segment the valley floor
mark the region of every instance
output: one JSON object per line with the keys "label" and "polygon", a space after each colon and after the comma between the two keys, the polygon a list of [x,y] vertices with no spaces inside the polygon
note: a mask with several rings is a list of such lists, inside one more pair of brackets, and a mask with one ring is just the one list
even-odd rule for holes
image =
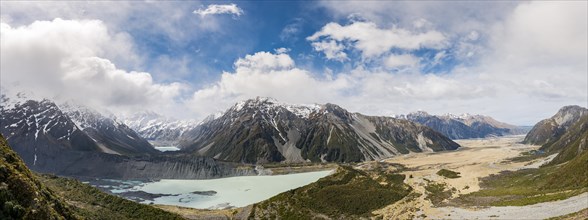
{"label": "valley floor", "polygon": [[496,219],[542,219],[560,216],[580,211],[580,210],[588,208],[588,193],[585,193],[563,200],[541,203],[525,206],[515,206],[495,207],[491,207],[473,210],[471,209],[452,207],[446,207],[440,208],[441,215],[432,215],[431,218],[436,219],[448,218],[457,219],[455,218],[464,219],[489,219],[487,218]]}
{"label": "valley floor", "polygon": [[[588,193],[584,193],[565,200],[542,203],[527,206],[478,208],[472,207],[456,207],[437,204],[432,204],[430,197],[441,196],[440,200],[449,199],[480,190],[479,179],[506,170],[512,171],[524,168],[537,167],[542,163],[546,162],[545,158],[523,162],[516,162],[512,159],[524,152],[538,149],[538,146],[519,144],[525,136],[511,136],[507,137],[456,141],[463,147],[458,150],[452,152],[411,154],[388,159],[384,162],[404,164],[408,169],[403,173],[410,177],[404,181],[414,189],[413,194],[396,203],[374,212],[385,219],[431,218],[436,219],[501,219],[505,218],[514,219],[537,219],[554,217],[576,212],[588,208]],[[451,179],[435,174],[441,169],[447,169],[461,173],[459,178]],[[444,195],[431,195],[431,184],[444,184],[443,188],[448,189]]]}
{"label": "valley floor", "polygon": [[[404,166],[401,173],[406,175],[405,183],[411,186],[413,190],[410,194],[399,201],[372,212],[376,219],[543,219],[561,216],[566,216],[558,219],[588,219],[588,193],[586,189],[567,192],[558,198],[567,199],[546,202],[523,206],[506,206],[478,207],[473,205],[481,201],[467,202],[460,200],[463,196],[480,190],[481,179],[505,171],[514,171],[522,169],[536,168],[548,162],[556,156],[530,156],[520,157],[526,152],[537,150],[539,146],[520,144],[525,136],[509,136],[503,137],[480,139],[460,140],[456,141],[463,147],[455,151],[428,153],[412,153],[391,158],[376,162],[368,162],[356,164],[355,168],[361,170],[369,169],[370,165],[386,163],[400,164]],[[251,211],[251,205],[243,208],[220,210],[204,210],[157,205],[156,207],[179,214],[186,218],[193,219],[246,219]],[[277,174],[320,170],[336,167],[335,163],[318,165],[292,166],[275,165],[265,167],[270,173]],[[449,178],[436,174],[442,169],[459,172],[459,178]],[[486,200],[479,204],[488,204]]]}

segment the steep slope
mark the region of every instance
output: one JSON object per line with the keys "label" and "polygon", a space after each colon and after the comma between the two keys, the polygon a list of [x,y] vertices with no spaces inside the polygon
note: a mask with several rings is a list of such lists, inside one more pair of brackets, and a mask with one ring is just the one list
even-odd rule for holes
{"label": "steep slope", "polygon": [[125,124],[114,119],[103,115],[94,110],[87,107],[70,102],[59,105],[60,109],[85,133],[92,138],[105,153],[128,155],[145,155],[159,153],[146,140],[141,137],[134,131]]}
{"label": "steep slope", "polygon": [[573,125],[576,122],[583,116],[588,114],[588,109],[578,106],[565,106],[560,109],[555,115],[548,119],[545,119],[536,124],[527,135],[524,140],[524,143],[530,144],[541,145],[545,144],[549,142],[553,142],[563,135],[569,127]]}
{"label": "steep slope", "polygon": [[0,219],[78,219],[79,217],[74,214],[70,207],[66,204],[51,191],[41,184],[24,164],[17,154],[11,150],[3,136],[0,134],[0,204],[2,208],[0,212]]}
{"label": "steep slope", "polygon": [[[544,177],[544,184],[542,187],[547,189],[554,188],[588,188],[588,151],[588,109],[577,106],[565,106],[552,118],[555,123],[559,125],[559,129],[555,129],[553,134],[546,135],[550,137],[548,142],[543,145],[540,149],[548,153],[559,153],[550,163],[541,168],[547,171],[553,171]],[[557,133],[563,131],[562,135]]]}
{"label": "steep slope", "polygon": [[0,134],[0,208],[0,219],[181,219],[180,216],[155,208],[146,205],[140,204],[101,192],[97,189],[76,180],[50,176],[36,176],[27,168],[15,152],[11,150],[4,138]]}
{"label": "steep slope", "polygon": [[21,100],[14,100],[3,95],[0,107],[0,131],[7,139],[16,152],[23,158],[27,165],[34,169],[51,166],[51,159],[62,154],[66,151],[87,152],[99,152],[111,154],[135,156],[159,153],[149,143],[140,137],[133,131],[124,125],[114,121],[86,108],[67,105],[62,107],[47,99],[39,101],[21,97]]}
{"label": "steep slope", "polygon": [[431,115],[424,111],[420,111],[406,115],[394,116],[397,118],[409,120],[429,127],[439,132],[452,139],[458,139],[481,138],[492,136],[498,136],[519,134],[523,134],[527,131],[523,128],[497,121],[489,116],[464,114],[462,115],[456,115],[448,114],[440,116]]}
{"label": "steep slope", "polygon": [[125,125],[101,114],[87,107],[70,103],[58,104],[48,99],[36,100],[23,97],[19,99],[2,95],[2,102],[0,109],[2,115],[0,119],[1,131],[13,146],[19,147],[26,144],[15,143],[13,139],[20,139],[24,142],[29,142],[35,145],[59,146],[76,150],[96,151],[113,154],[134,155],[143,155],[157,152],[150,144]]}
{"label": "steep slope", "polygon": [[459,145],[427,127],[415,124],[409,121],[385,117],[366,116],[358,113],[351,113],[333,104],[317,105],[293,105],[281,103],[269,98],[257,98],[238,103],[228,110],[219,118],[203,123],[196,128],[186,132],[180,137],[182,150],[223,160],[248,163],[320,161],[353,162],[383,158],[403,153],[416,152],[450,150],[457,149]]}
{"label": "steep slope", "polygon": [[47,165],[44,159],[49,158],[64,151],[100,152],[101,150],[94,140],[80,129],[52,102],[48,100],[37,101],[29,100],[18,103],[11,107],[3,105],[10,102],[3,96],[3,103],[0,107],[0,131],[6,138],[16,152],[21,156],[28,166],[35,168]]}
{"label": "steep slope", "polygon": [[155,146],[176,146],[179,137],[186,131],[192,129],[198,125],[198,122],[190,120],[176,120],[168,118],[153,112],[143,112],[128,116],[123,118],[122,121],[132,129],[136,131],[139,135],[147,140]]}
{"label": "steep slope", "polygon": [[552,153],[559,152],[557,156],[551,161],[551,164],[560,164],[570,160],[576,157],[580,154],[588,149],[588,114],[582,117],[566,130],[564,134],[560,137],[543,145],[540,149],[548,153]]}

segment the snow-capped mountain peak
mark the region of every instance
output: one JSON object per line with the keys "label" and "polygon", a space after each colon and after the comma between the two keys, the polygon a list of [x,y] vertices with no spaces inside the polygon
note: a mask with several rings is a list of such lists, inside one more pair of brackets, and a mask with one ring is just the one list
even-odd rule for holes
{"label": "snow-capped mountain peak", "polygon": [[[387,117],[367,116],[357,113],[352,113],[334,104],[296,105],[279,102],[274,99],[259,97],[237,103],[226,111],[222,117],[208,121],[193,129],[184,133],[180,138],[180,145],[182,150],[227,161],[253,163],[278,162],[331,161],[358,161],[375,159],[387,157],[404,152],[419,152],[430,149],[437,150],[455,149],[460,146],[427,127],[403,120],[398,120]],[[436,142],[440,145],[431,145]]]}
{"label": "snow-capped mountain peak", "polygon": [[150,144],[125,125],[103,115],[88,107],[71,102],[58,104],[51,100],[47,99],[38,100],[32,99],[24,93],[15,93],[15,101],[11,101],[12,97],[2,94],[3,101],[0,109],[2,124],[8,124],[0,128],[1,133],[6,136],[9,141],[31,152],[35,159],[40,146],[45,146],[47,153],[54,153],[64,149],[114,154],[135,155],[143,155],[157,152]]}
{"label": "snow-capped mountain peak", "polygon": [[164,146],[171,145],[175,145],[176,139],[187,130],[194,128],[200,124],[197,120],[180,120],[169,118],[151,111],[147,111],[121,117],[121,121],[137,132],[142,137],[152,142],[152,144]]}
{"label": "snow-capped mountain peak", "polygon": [[291,104],[280,102],[270,97],[255,97],[257,98],[241,101],[239,102],[229,109],[228,112],[239,112],[243,110],[251,110],[258,111],[261,113],[269,113],[277,111],[279,109],[284,109],[298,116],[299,117],[308,118],[312,112],[317,112],[321,109],[321,105],[315,104],[303,105],[299,105]]}
{"label": "snow-capped mountain peak", "polygon": [[451,113],[447,113],[442,115],[442,117],[444,117],[454,119],[465,119],[474,117],[480,115],[473,115],[468,113],[456,114]]}

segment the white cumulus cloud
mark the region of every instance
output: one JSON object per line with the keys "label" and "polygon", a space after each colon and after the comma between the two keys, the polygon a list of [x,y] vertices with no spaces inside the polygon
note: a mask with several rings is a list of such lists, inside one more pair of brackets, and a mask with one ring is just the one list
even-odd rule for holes
{"label": "white cumulus cloud", "polygon": [[[405,29],[394,27],[388,29],[380,28],[373,22],[367,22],[357,21],[347,25],[343,26],[337,23],[330,23],[326,25],[319,31],[306,38],[313,43],[315,50],[333,53],[334,52],[340,53],[344,49],[340,47],[333,48],[334,43],[341,43],[349,45],[352,48],[360,51],[364,59],[370,59],[381,55],[393,49],[412,50],[423,48],[432,48],[439,49],[445,47],[446,37],[440,32],[432,30],[424,32],[413,32]],[[331,56],[331,59],[341,58],[339,56]],[[323,48],[330,48],[328,50]]]}
{"label": "white cumulus cloud", "polygon": [[394,54],[387,57],[384,64],[389,68],[397,68],[402,67],[413,66],[417,65],[419,61],[417,57],[414,56],[409,54],[395,55]]}
{"label": "white cumulus cloud", "polygon": [[324,97],[336,97],[333,93],[336,89],[332,89],[338,85],[331,83],[326,83],[316,79],[308,71],[296,68],[294,62],[288,54],[275,54],[268,52],[259,52],[252,55],[247,55],[243,58],[238,59],[235,63],[235,68],[234,72],[224,72],[219,81],[202,89],[196,91],[191,102],[191,108],[202,116],[218,111],[222,111],[236,102],[258,96],[262,96],[273,97],[283,101],[295,103],[312,103],[318,101],[325,101]]}
{"label": "white cumulus cloud", "polygon": [[347,55],[344,51],[345,47],[342,44],[338,43],[334,40],[330,40],[326,41],[322,41],[314,42],[312,44],[314,50],[324,53],[326,58],[329,59],[334,60],[343,61],[348,59]]}
{"label": "white cumulus cloud", "polygon": [[208,114],[224,110],[236,102],[258,96],[265,96],[272,97],[285,102],[303,104],[334,102],[352,111],[358,111],[369,114],[380,115],[392,114],[398,107],[397,103],[403,103],[409,100],[413,102],[422,101],[434,101],[449,97],[453,99],[472,99],[490,92],[490,89],[477,85],[469,85],[470,79],[466,80],[461,77],[412,74],[408,73],[392,73],[359,69],[331,76],[321,77],[309,71],[297,67],[288,54],[277,54],[266,52],[259,52],[252,55],[247,55],[235,62],[235,68],[233,72],[224,72],[220,80],[195,92],[189,105],[192,110],[202,117]]}
{"label": "white cumulus cloud", "polygon": [[223,14],[232,14],[236,16],[240,16],[244,13],[242,9],[240,8],[235,4],[228,4],[222,5],[212,4],[207,6],[207,8],[203,9],[198,9],[193,11],[194,14],[197,14],[203,17],[210,15]]}
{"label": "white cumulus cloud", "polygon": [[38,21],[26,26],[13,27],[5,23],[1,23],[1,66],[2,86],[12,87],[17,84],[17,89],[21,89],[31,91],[49,98],[69,100],[73,99],[88,105],[106,108],[115,111],[129,111],[147,108],[169,107],[175,105],[173,100],[185,89],[185,85],[178,83],[163,84],[154,82],[149,73],[119,69],[110,60],[103,57],[133,57],[134,53],[131,40],[126,33],[110,33],[102,21],[94,20],[68,20],[56,19],[52,21]]}
{"label": "white cumulus cloud", "polygon": [[[367,91],[395,94],[383,99],[371,99],[385,102],[396,102],[387,109],[402,113],[419,109],[424,109],[433,113],[450,113],[470,112],[490,115],[510,123],[530,125],[543,118],[549,117],[562,106],[574,104],[586,106],[588,99],[588,3],[584,1],[568,2],[548,2],[544,1],[522,2],[475,2],[461,3],[439,2],[388,2],[384,1],[368,2],[340,2],[324,1],[320,3],[338,18],[344,18],[356,12],[380,26],[418,27],[418,31],[435,29],[446,37],[448,46],[426,56],[435,65],[442,65],[447,61],[458,61],[454,68],[437,75],[422,74],[417,71],[412,74],[380,75],[391,80],[382,80],[380,89],[374,86]],[[317,34],[341,32],[340,35],[326,35],[325,38],[335,36],[342,39],[352,34],[341,31],[351,25],[335,25],[328,31],[323,30]],[[378,112],[386,109],[385,105],[378,103],[370,103],[362,106],[360,110],[367,112]],[[355,42],[346,42],[356,47],[363,38],[351,37]],[[385,59],[392,55],[382,52],[384,59],[381,63],[386,66]],[[384,50],[367,50],[377,54]],[[358,50],[363,52],[369,47],[365,46]],[[437,99],[426,99],[427,95]],[[421,61],[422,66],[429,64]],[[393,97],[405,97],[400,100]],[[470,90],[474,95],[467,95]],[[371,71],[374,76],[379,74]]]}

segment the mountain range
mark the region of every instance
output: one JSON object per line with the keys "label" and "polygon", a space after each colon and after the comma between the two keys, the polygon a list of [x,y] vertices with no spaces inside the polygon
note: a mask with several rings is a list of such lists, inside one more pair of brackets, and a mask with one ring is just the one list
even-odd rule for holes
{"label": "mountain range", "polygon": [[[236,170],[232,162],[252,164],[259,163],[286,162],[354,162],[378,159],[411,152],[429,152],[458,149],[459,145],[430,128],[405,120],[388,117],[368,116],[350,112],[334,104],[314,105],[299,105],[285,104],[269,98],[258,98],[240,102],[220,115],[212,116],[201,122],[172,120],[152,113],[120,119],[108,114],[102,114],[88,107],[70,101],[58,103],[48,99],[31,98],[26,92],[10,96],[3,94],[0,109],[2,114],[0,131],[32,170],[69,175],[85,175],[90,174],[113,177],[141,177],[156,178],[160,176],[173,177],[182,175],[197,178],[238,175],[255,172],[249,169]],[[174,153],[162,153],[154,149],[151,143],[179,144],[182,150]]]}
{"label": "mountain range", "polygon": [[[260,164],[279,162],[288,163],[311,162],[356,162],[380,159],[412,152],[432,152],[458,149],[459,145],[450,139],[487,137],[522,133],[518,127],[499,122],[487,116],[473,115],[455,115],[435,116],[420,112],[395,117],[371,116],[350,112],[334,104],[295,105],[280,102],[271,98],[259,97],[237,103],[223,113],[211,116],[201,122],[190,120],[175,120],[150,112],[139,113],[131,116],[118,118],[110,114],[103,114],[86,106],[80,105],[72,101],[58,103],[48,99],[36,99],[25,93],[17,93],[10,96],[3,93],[0,108],[2,114],[0,130],[31,169],[41,172],[50,172],[71,175],[81,175],[88,171],[107,176],[141,177],[146,175],[150,178],[159,175],[146,172],[168,172],[164,176],[186,175],[196,177],[205,177],[221,175],[235,175],[253,171],[220,171],[225,168],[238,167],[230,163]],[[172,153],[162,153],[155,149],[153,143],[157,146],[178,146],[182,150]],[[188,171],[172,167],[191,167]],[[192,170],[200,175],[188,175]],[[113,164],[119,167],[114,171],[105,169],[115,168]]]}
{"label": "mountain range", "polygon": [[405,120],[388,117],[368,116],[357,113],[352,113],[334,104],[314,105],[295,105],[282,103],[270,98],[259,97],[237,103],[218,118],[204,122],[199,126],[184,133],[180,138],[180,147],[184,151],[228,161],[251,163],[282,162],[302,162],[306,161],[319,162],[355,162],[385,158],[393,155],[404,154],[411,152],[428,152],[458,149],[459,145],[441,134],[425,126]]}
{"label": "mountain range", "polygon": [[24,93],[19,93],[11,98],[2,93],[0,109],[0,133],[4,135],[10,145],[19,155],[30,169],[38,172],[72,176],[93,176],[107,178],[208,178],[254,174],[253,168],[247,169],[240,169],[241,165],[222,162],[211,158],[189,155],[165,154],[157,150],[147,141],[123,123],[117,120],[99,113],[87,107],[69,102],[58,104],[48,99],[37,100]]}
{"label": "mountain range", "polygon": [[439,115],[431,115],[423,111],[418,111],[404,115],[393,116],[396,118],[409,120],[429,127],[439,132],[452,139],[459,139],[482,138],[494,136],[515,135],[524,134],[529,130],[526,128],[512,125],[502,122],[500,122],[488,116],[467,114],[458,115],[448,114],[437,116]]}
{"label": "mountain range", "polygon": [[[373,215],[383,210],[387,212],[412,212],[412,210],[403,210],[398,207],[416,207],[409,201],[415,201],[411,196],[417,190],[405,184],[412,181],[412,174],[406,179],[409,172],[395,173],[404,168],[389,169],[384,163],[371,162],[367,169],[359,171],[349,167],[341,166],[333,174],[308,185],[282,193],[252,206],[249,219],[279,219],[283,218],[304,219],[322,218],[327,219],[380,219],[385,217]],[[588,115],[578,116],[569,112],[583,111],[580,106],[568,106],[563,108],[553,117],[547,120],[566,118],[567,128],[560,131],[562,135],[556,135],[556,130],[546,135],[551,141],[541,146],[545,154],[522,156],[530,159],[545,158],[546,154],[558,154],[552,161],[538,168],[523,169],[503,172],[479,179],[481,189],[472,193],[459,195],[445,207],[450,207],[464,201],[473,208],[485,206],[503,206],[496,202],[507,203],[509,207],[523,207],[532,204],[545,206],[548,201],[564,199],[585,193],[588,185],[588,119]],[[442,192],[446,182],[438,186],[425,186],[425,192],[429,198],[445,193],[451,198],[451,193]],[[586,219],[585,207],[583,211],[560,217],[554,219]],[[467,219],[479,217],[460,216],[449,213],[446,218]],[[416,213],[408,218],[427,218],[427,216]],[[538,123],[534,129],[542,128],[546,123]],[[497,212],[502,217],[510,219],[508,214]],[[404,198],[408,201],[390,204]],[[427,183],[419,184],[429,184],[435,180],[424,179]],[[395,216],[390,219],[406,219]],[[527,137],[535,137],[531,133]]]}

